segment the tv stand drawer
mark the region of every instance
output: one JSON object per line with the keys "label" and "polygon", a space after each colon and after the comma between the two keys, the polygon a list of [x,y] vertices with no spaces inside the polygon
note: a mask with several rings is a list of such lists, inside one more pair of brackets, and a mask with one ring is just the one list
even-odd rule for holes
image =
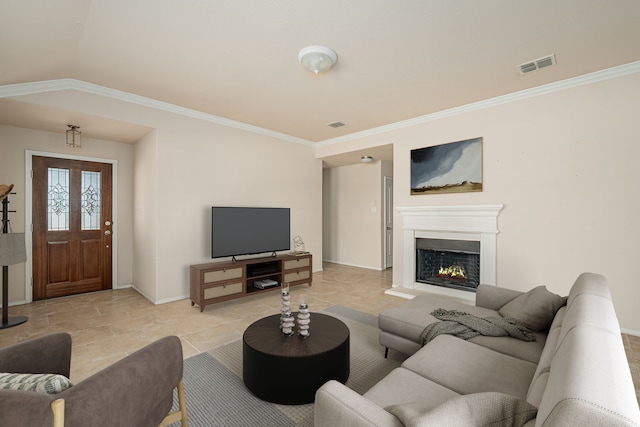
{"label": "tv stand drawer", "polygon": [[235,283],[232,283],[203,289],[204,299],[207,300],[214,298],[218,298],[224,296],[235,294],[243,292],[243,282],[239,282]]}
{"label": "tv stand drawer", "polygon": [[294,282],[302,280],[308,280],[310,277],[310,271],[307,269],[299,271],[293,272],[288,273],[284,275],[284,282]]}
{"label": "tv stand drawer", "polygon": [[242,267],[236,267],[238,268],[224,269],[213,271],[207,271],[203,273],[203,283],[207,284],[208,283],[216,282],[233,279],[242,278],[243,274],[243,270]]}
{"label": "tv stand drawer", "polygon": [[293,260],[285,261],[284,262],[284,270],[289,270],[298,268],[307,267],[310,265],[310,259],[309,257],[306,257],[302,258],[298,258]]}

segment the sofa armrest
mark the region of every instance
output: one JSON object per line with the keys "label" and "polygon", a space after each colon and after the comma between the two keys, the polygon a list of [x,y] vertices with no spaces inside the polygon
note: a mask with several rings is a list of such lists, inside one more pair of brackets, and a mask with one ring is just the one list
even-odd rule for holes
{"label": "sofa armrest", "polygon": [[69,378],[71,355],[71,336],[66,333],[54,333],[8,346],[0,349],[0,372],[19,373],[30,373],[59,374]]}
{"label": "sofa armrest", "polygon": [[500,288],[496,286],[481,284],[476,288],[476,306],[498,311],[503,306],[507,303],[523,293],[524,292],[505,288]]}
{"label": "sofa armrest", "polygon": [[50,405],[57,397],[54,395],[29,391],[5,390],[0,390],[0,426],[49,426],[53,425],[53,413]]}
{"label": "sofa armrest", "polygon": [[176,336],[168,336],[152,343],[55,396],[65,400],[65,426],[85,426],[89,420],[92,427],[122,426],[157,427],[170,410],[173,403],[173,391],[181,380],[183,375],[183,358],[181,341]]}
{"label": "sofa armrest", "polygon": [[333,427],[342,425],[351,427],[384,426],[403,427],[402,423],[393,415],[371,401],[335,380],[331,380],[326,383],[316,392],[314,410],[314,427]]}

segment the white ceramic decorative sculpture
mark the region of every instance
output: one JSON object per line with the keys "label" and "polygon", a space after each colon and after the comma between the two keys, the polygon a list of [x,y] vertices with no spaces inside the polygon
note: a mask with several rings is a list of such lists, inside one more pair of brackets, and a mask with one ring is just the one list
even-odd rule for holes
{"label": "white ceramic decorative sculpture", "polygon": [[308,305],[303,297],[301,297],[300,302],[299,309],[297,317],[298,323],[298,332],[299,336],[305,338],[309,336],[310,314],[309,310]]}

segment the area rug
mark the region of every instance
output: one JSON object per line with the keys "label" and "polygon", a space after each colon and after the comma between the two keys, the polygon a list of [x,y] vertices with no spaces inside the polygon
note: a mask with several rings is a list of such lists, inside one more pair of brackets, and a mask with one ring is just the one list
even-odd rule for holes
{"label": "area rug", "polygon": [[[242,378],[242,341],[239,339],[230,343],[189,358],[185,360],[184,369],[185,390],[190,427],[240,426],[283,427],[313,427],[313,404],[295,405],[283,405],[266,402],[257,398],[245,388]],[[377,317],[341,306],[332,306],[322,312],[337,317],[347,325],[350,331],[350,346],[351,364],[350,375],[346,385],[358,393],[363,393],[403,362],[406,357],[393,351],[386,360],[384,356],[384,349],[378,342]]]}

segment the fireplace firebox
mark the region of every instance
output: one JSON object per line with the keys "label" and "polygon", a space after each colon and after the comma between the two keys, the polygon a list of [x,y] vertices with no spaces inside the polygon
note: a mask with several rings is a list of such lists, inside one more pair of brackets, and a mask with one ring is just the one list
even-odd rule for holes
{"label": "fireplace firebox", "polygon": [[466,291],[475,292],[480,282],[480,241],[416,238],[416,281],[422,283]]}

